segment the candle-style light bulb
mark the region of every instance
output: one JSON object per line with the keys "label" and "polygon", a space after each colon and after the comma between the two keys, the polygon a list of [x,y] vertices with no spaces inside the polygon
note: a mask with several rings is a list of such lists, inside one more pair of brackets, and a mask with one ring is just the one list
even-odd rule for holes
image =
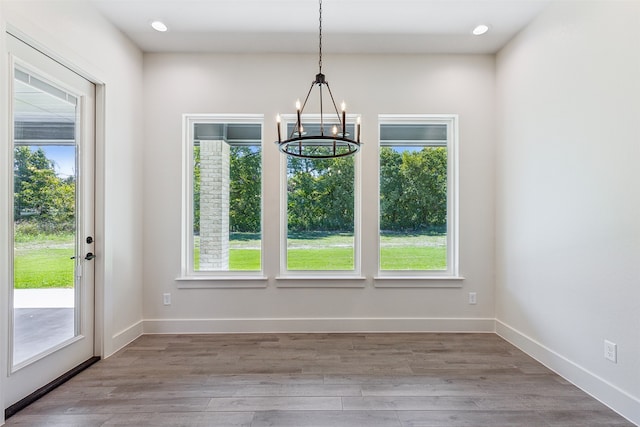
{"label": "candle-style light bulb", "polygon": [[357,140],[358,144],[360,142],[361,126],[361,119],[359,115],[357,118]]}
{"label": "candle-style light bulb", "polygon": [[335,124],[332,129],[332,132],[334,136],[337,135],[338,129],[337,131],[337,127]]}
{"label": "candle-style light bulb", "polygon": [[302,134],[301,112],[301,104],[299,98],[296,102],[297,119],[298,131],[298,136],[300,137]]}
{"label": "candle-style light bulb", "polygon": [[341,105],[342,111],[342,133],[343,137],[346,137],[346,103],[343,101]]}
{"label": "candle-style light bulb", "polygon": [[281,118],[279,114],[278,113],[276,118],[277,124],[278,143],[279,142],[281,142]]}

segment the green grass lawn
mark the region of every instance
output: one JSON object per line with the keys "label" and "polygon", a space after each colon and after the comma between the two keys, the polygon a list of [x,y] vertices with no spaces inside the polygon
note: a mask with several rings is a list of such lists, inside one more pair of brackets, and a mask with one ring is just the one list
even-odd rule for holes
{"label": "green grass lawn", "polygon": [[289,270],[353,270],[354,266],[353,249],[338,247],[339,248],[316,249],[317,248],[295,249],[289,249],[287,260]]}
{"label": "green grass lawn", "polygon": [[[229,266],[231,271],[260,271],[260,249],[235,249],[231,248],[229,252]],[[194,252],[194,269],[198,272],[200,264],[200,251],[197,246]]]}
{"label": "green grass lawn", "polygon": [[[331,270],[342,271],[354,269],[353,248],[353,234],[347,233],[308,232],[310,233],[290,233],[288,241],[287,261],[289,270]],[[413,234],[391,233],[383,233],[381,237],[381,252],[380,257],[382,270],[446,270],[446,237],[441,233],[417,233]],[[230,271],[260,271],[260,236],[240,233],[231,234],[230,249]],[[199,264],[199,242],[196,237],[195,261],[197,270]]]}
{"label": "green grass lawn", "polygon": [[354,269],[353,234],[349,233],[306,232],[304,233],[290,233],[288,237],[287,266],[288,270],[309,270],[307,271],[330,270],[341,271]]}
{"label": "green grass lawn", "polygon": [[260,249],[231,249],[229,254],[230,260],[229,258],[230,269],[233,270],[243,271],[260,270]]}
{"label": "green grass lawn", "polygon": [[[17,289],[36,288],[72,288],[74,280],[74,261],[70,259],[74,254],[72,235],[41,236],[21,237],[16,239],[14,257],[14,284]],[[300,233],[291,235],[288,241],[288,270],[326,270],[346,271],[354,269],[353,236],[345,233]],[[383,234],[381,238],[381,248],[380,261],[382,270],[439,270],[446,269],[446,240],[443,235],[419,234],[410,235],[392,234]],[[232,234],[230,244],[230,271],[260,271],[260,235]],[[198,240],[196,240],[195,259],[196,270],[199,265],[199,255]]]}
{"label": "green grass lawn", "polygon": [[69,258],[73,255],[73,249],[36,249],[23,256],[16,256],[14,264],[14,285],[17,289],[40,288],[72,288],[74,285],[74,261]]}
{"label": "green grass lawn", "polygon": [[382,247],[380,255],[381,270],[442,270],[446,269],[446,247]]}
{"label": "green grass lawn", "polygon": [[[230,233],[229,267],[231,271],[260,271],[261,264],[260,251],[260,233]],[[196,236],[194,239],[195,248],[194,249],[194,270],[198,271],[200,267],[200,239]]]}
{"label": "green grass lawn", "polygon": [[14,287],[18,289],[39,288],[72,288],[74,284],[74,262],[71,258],[74,254],[73,235],[64,234],[58,235],[16,236],[14,256]]}

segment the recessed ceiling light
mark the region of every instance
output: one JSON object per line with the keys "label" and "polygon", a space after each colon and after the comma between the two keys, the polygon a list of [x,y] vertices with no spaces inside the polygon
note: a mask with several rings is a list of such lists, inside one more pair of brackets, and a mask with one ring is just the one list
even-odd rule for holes
{"label": "recessed ceiling light", "polygon": [[160,32],[165,32],[169,29],[168,28],[162,21],[156,20],[151,23],[152,28]]}
{"label": "recessed ceiling light", "polygon": [[475,27],[472,32],[475,35],[482,35],[489,31],[489,26],[484,24],[480,24]]}

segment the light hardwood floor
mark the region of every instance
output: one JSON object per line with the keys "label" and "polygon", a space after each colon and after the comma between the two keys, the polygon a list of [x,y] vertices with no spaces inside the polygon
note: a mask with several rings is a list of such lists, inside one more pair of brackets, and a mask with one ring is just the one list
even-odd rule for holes
{"label": "light hardwood floor", "polygon": [[237,335],[144,335],[110,358],[99,362],[51,393],[7,420],[6,426],[90,426],[117,425],[140,426],[329,426],[333,427],[416,426],[629,426],[633,425],[494,334],[245,334]]}

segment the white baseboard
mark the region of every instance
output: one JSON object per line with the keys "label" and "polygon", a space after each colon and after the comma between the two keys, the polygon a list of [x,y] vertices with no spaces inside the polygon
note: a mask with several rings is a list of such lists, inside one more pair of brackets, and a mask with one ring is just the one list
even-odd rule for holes
{"label": "white baseboard", "polygon": [[144,324],[142,320],[132,325],[124,330],[117,333],[113,336],[110,348],[112,351],[105,355],[106,358],[124,347],[139,337],[144,334]]}
{"label": "white baseboard", "polygon": [[143,330],[145,334],[204,333],[307,333],[334,332],[338,333],[361,332],[495,332],[495,322],[493,318],[338,318],[266,318],[263,319],[145,319]]}
{"label": "white baseboard", "polygon": [[496,333],[507,341],[578,387],[635,424],[640,425],[640,400],[584,368],[506,324],[496,319],[495,323]]}

